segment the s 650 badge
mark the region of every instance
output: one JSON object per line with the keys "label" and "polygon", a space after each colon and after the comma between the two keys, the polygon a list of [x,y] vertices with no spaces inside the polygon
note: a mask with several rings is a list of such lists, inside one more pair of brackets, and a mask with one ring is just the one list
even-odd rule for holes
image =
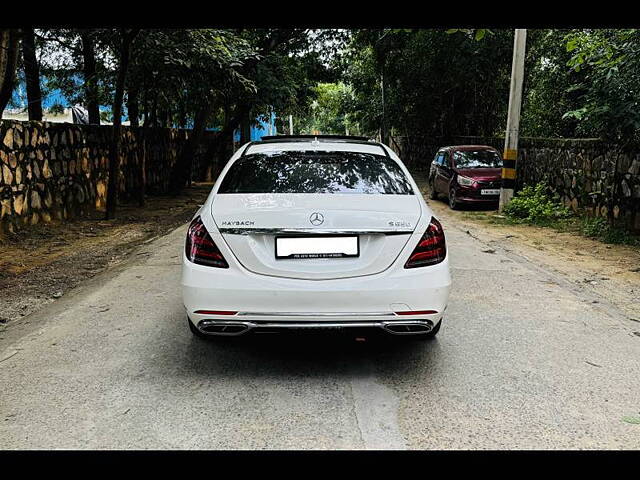
{"label": "s 650 badge", "polygon": [[411,227],[411,225],[409,222],[401,221],[389,221],[388,224],[391,227]]}

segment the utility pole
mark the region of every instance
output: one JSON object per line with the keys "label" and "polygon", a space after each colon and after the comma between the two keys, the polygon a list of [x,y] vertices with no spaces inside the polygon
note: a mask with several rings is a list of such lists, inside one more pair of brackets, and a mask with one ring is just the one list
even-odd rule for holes
{"label": "utility pole", "polygon": [[289,115],[289,134],[291,135],[295,134],[293,132],[293,119],[292,115]]}
{"label": "utility pole", "polygon": [[385,99],[385,87],[384,66],[384,62],[382,66],[381,79],[381,98],[382,110],[381,133],[381,142],[386,144],[386,138],[387,134],[386,127],[386,122]]}
{"label": "utility pole", "polygon": [[518,138],[522,97],[522,91],[524,71],[524,64],[526,44],[526,29],[515,29],[509,102],[507,124],[503,158],[502,181],[499,204],[500,212],[510,202],[514,194],[515,181],[516,177],[516,164],[518,148]]}
{"label": "utility pole", "polygon": [[380,129],[380,139],[382,143],[387,144],[387,128],[385,102],[385,74],[386,58],[384,48],[382,47],[378,50],[378,46],[381,41],[391,30],[389,29],[385,30],[383,29],[375,43],[374,48],[377,53],[377,58],[381,65],[380,83],[381,91],[381,99],[382,115]]}

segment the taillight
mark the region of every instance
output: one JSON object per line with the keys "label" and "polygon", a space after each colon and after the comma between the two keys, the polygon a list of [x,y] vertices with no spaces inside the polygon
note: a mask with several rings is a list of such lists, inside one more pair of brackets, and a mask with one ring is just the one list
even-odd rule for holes
{"label": "taillight", "polygon": [[421,310],[419,311],[399,311],[394,313],[397,315],[422,315],[433,314],[437,314],[438,312],[434,310]]}
{"label": "taillight", "polygon": [[426,231],[421,238],[414,250],[405,264],[405,268],[414,268],[437,264],[443,261],[446,255],[446,248],[444,232],[441,224],[436,218],[432,217],[429,225]]}
{"label": "taillight", "polygon": [[205,310],[198,310],[194,312],[195,314],[216,315],[235,315],[239,312],[235,311],[225,311]]}
{"label": "taillight", "polygon": [[196,217],[191,223],[188,229],[185,247],[185,254],[190,261],[197,264],[221,268],[228,268],[228,264],[211,238],[204,225],[200,217]]}

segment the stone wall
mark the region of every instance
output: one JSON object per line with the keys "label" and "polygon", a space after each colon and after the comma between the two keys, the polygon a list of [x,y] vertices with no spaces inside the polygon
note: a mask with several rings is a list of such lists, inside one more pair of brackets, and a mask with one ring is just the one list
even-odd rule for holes
{"label": "stone wall", "polygon": [[[610,212],[620,225],[640,232],[640,148],[623,148],[594,139],[556,139],[523,137],[519,142],[516,189],[520,189],[525,184],[533,185],[540,181],[546,181],[561,200],[575,211],[583,209],[597,216],[607,216]],[[490,145],[502,152],[504,145],[504,137],[465,137],[429,138],[428,137],[395,137],[398,153],[413,169],[428,169],[438,149],[443,146],[473,144]]]}
{"label": "stone wall", "polygon": [[[111,126],[77,125],[65,123],[29,122],[2,120],[0,124],[0,229],[14,230],[22,225],[85,215],[92,211],[104,211],[106,204]],[[191,130],[158,128],[122,127],[120,197],[124,200],[135,197],[141,183],[141,160],[145,160],[146,192],[150,194],[167,193],[173,168],[183,145],[190,135]],[[198,166],[210,141],[214,138],[215,134],[208,134],[195,156],[193,172],[200,172]]]}

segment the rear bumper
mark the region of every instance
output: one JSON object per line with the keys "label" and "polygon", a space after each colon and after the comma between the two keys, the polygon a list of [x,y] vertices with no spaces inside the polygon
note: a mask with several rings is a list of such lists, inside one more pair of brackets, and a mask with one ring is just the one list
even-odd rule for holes
{"label": "rear bumper", "polygon": [[456,197],[456,201],[460,203],[479,203],[483,204],[498,203],[499,201],[499,195],[481,195],[481,188],[474,188],[457,185],[455,188]]}
{"label": "rear bumper", "polygon": [[432,330],[436,323],[430,320],[401,320],[367,321],[363,320],[357,321],[319,321],[310,319],[306,321],[282,321],[277,319],[264,321],[224,320],[206,319],[198,322],[195,326],[204,334],[215,336],[237,336],[249,333],[277,333],[289,331],[332,330],[378,329],[394,335],[417,335],[427,333]]}
{"label": "rear bumper", "polygon": [[[255,274],[242,268],[219,269],[193,264],[183,257],[182,290],[185,308],[189,318],[196,327],[203,321],[219,323],[246,324],[247,329],[272,328],[312,328],[316,325],[323,328],[370,327],[386,329],[389,323],[424,322],[425,327],[430,328],[440,320],[446,307],[451,283],[448,261],[448,257],[440,264],[423,268],[405,269],[390,268],[376,275],[328,280],[312,280],[292,279]],[[196,314],[198,310],[239,312],[233,315]],[[436,313],[416,315],[398,315],[394,312],[431,310]]]}
{"label": "rear bumper", "polygon": [[456,201],[460,203],[465,203],[488,204],[493,204],[499,202],[499,196],[476,197],[464,196],[456,196]]}

